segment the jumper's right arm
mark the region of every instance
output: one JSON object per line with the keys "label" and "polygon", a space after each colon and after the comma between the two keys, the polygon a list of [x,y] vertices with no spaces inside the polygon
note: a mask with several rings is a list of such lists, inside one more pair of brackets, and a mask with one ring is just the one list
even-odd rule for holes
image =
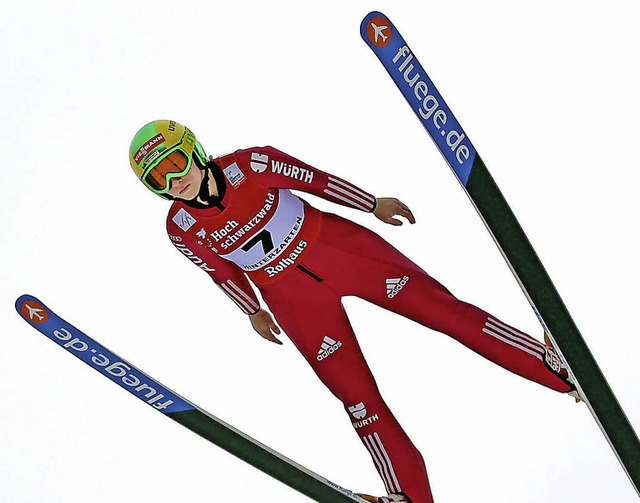
{"label": "jumper's right arm", "polygon": [[252,315],[260,311],[260,304],[251,285],[243,271],[234,264],[220,257],[214,252],[200,245],[180,229],[171,219],[167,219],[167,231],[174,246],[190,261],[208,274],[230,299],[247,315]]}
{"label": "jumper's right arm", "polygon": [[201,246],[194,240],[184,233],[171,219],[167,219],[167,231],[174,246],[189,260],[207,273],[222,290],[245,314],[249,315],[252,326],[263,338],[278,344],[283,344],[273,335],[281,333],[279,328],[268,311],[262,309],[253,289],[244,272],[233,263],[223,259],[211,250]]}

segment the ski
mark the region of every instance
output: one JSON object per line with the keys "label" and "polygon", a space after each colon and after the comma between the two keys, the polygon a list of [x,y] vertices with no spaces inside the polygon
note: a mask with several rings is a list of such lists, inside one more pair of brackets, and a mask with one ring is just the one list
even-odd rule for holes
{"label": "ski", "polygon": [[541,262],[501,192],[466,134],[410,48],[387,16],[375,10],[364,17],[360,28],[361,36],[381,62],[444,157],[473,204],[524,292],[536,315],[567,366],[580,394],[623,467],[635,489],[640,496],[640,442]]}
{"label": "ski", "polygon": [[367,503],[364,499],[352,492],[337,485],[305,468],[238,430],[185,399],[112,352],[58,316],[34,296],[24,295],[17,299],[15,306],[22,318],[41,333],[112,381],[166,416],[239,458],[315,501],[323,503],[343,503],[352,502]]}

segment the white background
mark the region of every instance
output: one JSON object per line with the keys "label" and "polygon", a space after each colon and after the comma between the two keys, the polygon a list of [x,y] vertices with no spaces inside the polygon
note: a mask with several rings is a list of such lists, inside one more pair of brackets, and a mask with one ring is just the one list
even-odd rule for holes
{"label": "white background", "polygon": [[[0,498],[1,502],[308,501],[302,496],[157,413],[45,339],[17,316],[12,305],[19,294],[32,293],[83,331],[191,401],[323,476],[353,490],[382,494],[383,486],[338,401],[320,384],[289,341],[281,347],[267,343],[251,330],[249,322],[206,276],[174,250],[163,230],[168,203],[145,190],[132,174],[126,157],[130,139],[141,125],[156,118],[171,118],[190,125],[209,153],[219,155],[241,148],[270,144],[381,196],[397,196],[412,208],[419,223],[393,229],[368,215],[309,197],[317,206],[348,216],[383,235],[461,297],[540,338],[543,332],[513,277],[451,171],[372,52],[359,37],[359,22],[372,9],[382,10],[394,21],[471,138],[522,224],[635,429],[640,428],[638,313],[638,116],[640,112],[635,2],[472,1],[436,2],[272,2],[43,2],[12,2],[3,12],[0,32],[2,196],[0,319]],[[425,457],[436,502],[634,502],[638,498],[586,407],[489,364],[450,339],[352,298],[344,302],[385,398]]]}

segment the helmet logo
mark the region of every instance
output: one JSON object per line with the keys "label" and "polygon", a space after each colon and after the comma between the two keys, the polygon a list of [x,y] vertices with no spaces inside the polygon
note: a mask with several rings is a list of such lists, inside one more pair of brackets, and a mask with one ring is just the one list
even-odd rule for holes
{"label": "helmet logo", "polygon": [[149,150],[153,148],[159,144],[163,143],[166,141],[162,133],[159,133],[141,146],[134,156],[134,162],[139,163],[146,156]]}
{"label": "helmet logo", "polygon": [[190,131],[187,129],[185,138],[184,139],[184,143],[194,148],[196,139],[194,134]]}

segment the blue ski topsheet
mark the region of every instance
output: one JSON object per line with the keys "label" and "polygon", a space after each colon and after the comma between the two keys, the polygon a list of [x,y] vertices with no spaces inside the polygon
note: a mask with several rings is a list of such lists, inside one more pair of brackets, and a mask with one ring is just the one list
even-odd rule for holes
{"label": "blue ski topsheet", "polygon": [[377,56],[392,78],[462,183],[466,187],[476,154],[475,150],[455,117],[396,28],[384,14],[375,11],[368,14],[361,23],[361,36]]}
{"label": "blue ski topsheet", "polygon": [[113,353],[85,334],[59,317],[35,297],[28,295],[23,295],[17,299],[15,306],[19,314],[32,326],[72,354],[132,394],[163,413],[179,412],[194,409],[192,405]]}

